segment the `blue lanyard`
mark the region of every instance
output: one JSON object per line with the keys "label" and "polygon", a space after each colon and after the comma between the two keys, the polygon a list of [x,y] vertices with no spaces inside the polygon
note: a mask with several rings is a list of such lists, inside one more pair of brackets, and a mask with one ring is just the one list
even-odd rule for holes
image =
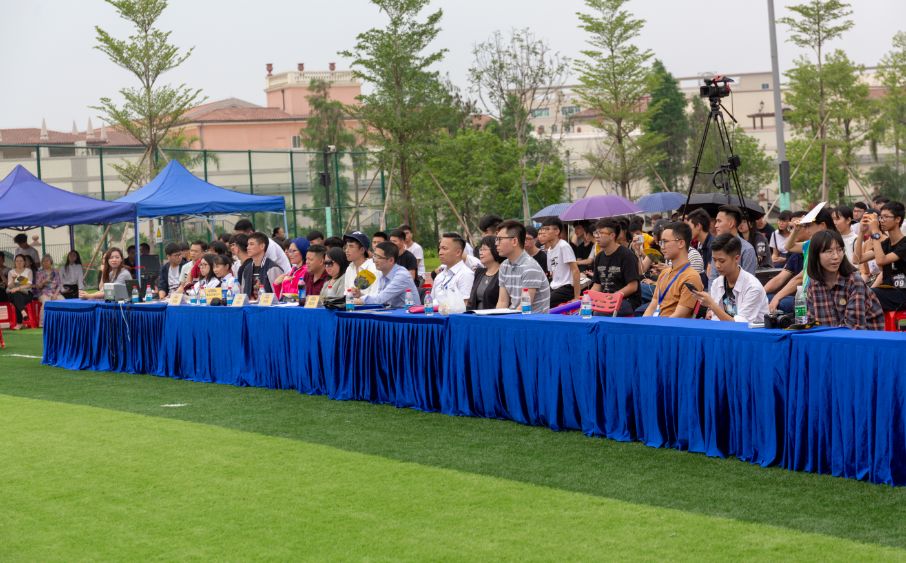
{"label": "blue lanyard", "polygon": [[667,293],[678,278],[690,265],[690,263],[688,263],[677,272],[667,286],[663,291],[659,293],[658,300],[658,311],[660,308],[660,306]]}

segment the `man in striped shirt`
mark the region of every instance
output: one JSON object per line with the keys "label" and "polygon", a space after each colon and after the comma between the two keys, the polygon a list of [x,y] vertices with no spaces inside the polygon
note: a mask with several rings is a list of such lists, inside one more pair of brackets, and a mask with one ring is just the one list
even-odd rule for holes
{"label": "man in striped shirt", "polygon": [[520,222],[510,220],[500,224],[497,231],[496,244],[498,254],[507,259],[500,265],[499,276],[500,289],[497,308],[519,309],[520,301],[525,289],[531,301],[533,313],[543,313],[549,311],[550,293],[549,282],[537,262],[526,253],[524,249],[526,234],[525,228]]}

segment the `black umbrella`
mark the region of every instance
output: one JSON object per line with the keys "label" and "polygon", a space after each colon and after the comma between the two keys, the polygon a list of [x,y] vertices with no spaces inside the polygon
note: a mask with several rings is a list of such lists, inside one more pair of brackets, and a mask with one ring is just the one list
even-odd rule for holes
{"label": "black umbrella", "polygon": [[684,204],[677,210],[684,214],[698,208],[703,208],[711,217],[715,217],[720,207],[724,205],[734,205],[741,208],[747,214],[750,219],[757,219],[765,215],[764,209],[756,202],[748,198],[744,198],[741,205],[738,196],[724,193],[707,193],[703,194],[692,194],[688,206]]}

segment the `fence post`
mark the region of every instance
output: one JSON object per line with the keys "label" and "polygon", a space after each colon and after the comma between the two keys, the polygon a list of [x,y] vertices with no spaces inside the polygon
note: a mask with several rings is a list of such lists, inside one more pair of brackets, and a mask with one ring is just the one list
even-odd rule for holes
{"label": "fence post", "polygon": [[[40,154],[40,145],[36,145],[36,154],[37,176],[39,180],[42,178],[41,157]],[[42,260],[45,253],[46,253],[45,236],[45,230],[42,225],[40,229],[41,236]],[[40,266],[40,260],[38,265],[36,266]]]}
{"label": "fence post", "polygon": [[293,236],[294,238],[298,237],[298,227],[296,213],[296,196],[295,185],[294,162],[294,150],[289,150],[290,176],[291,198],[293,225]]}
{"label": "fence post", "polygon": [[341,197],[340,179],[339,172],[339,159],[338,152],[333,152],[334,160],[334,173],[337,207],[337,223],[342,227],[344,224],[342,220],[342,211],[344,203]]}
{"label": "fence post", "polygon": [[208,162],[207,151],[208,150],[204,149],[202,150],[203,156],[203,163],[204,179],[207,183],[208,179]]}

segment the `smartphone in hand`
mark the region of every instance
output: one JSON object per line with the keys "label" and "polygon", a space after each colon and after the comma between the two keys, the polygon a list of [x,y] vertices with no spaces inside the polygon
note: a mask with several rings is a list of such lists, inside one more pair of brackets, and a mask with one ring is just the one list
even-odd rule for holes
{"label": "smartphone in hand", "polygon": [[684,282],[684,284],[690,291],[694,293],[699,291],[701,291],[697,288],[692,284],[688,282]]}

